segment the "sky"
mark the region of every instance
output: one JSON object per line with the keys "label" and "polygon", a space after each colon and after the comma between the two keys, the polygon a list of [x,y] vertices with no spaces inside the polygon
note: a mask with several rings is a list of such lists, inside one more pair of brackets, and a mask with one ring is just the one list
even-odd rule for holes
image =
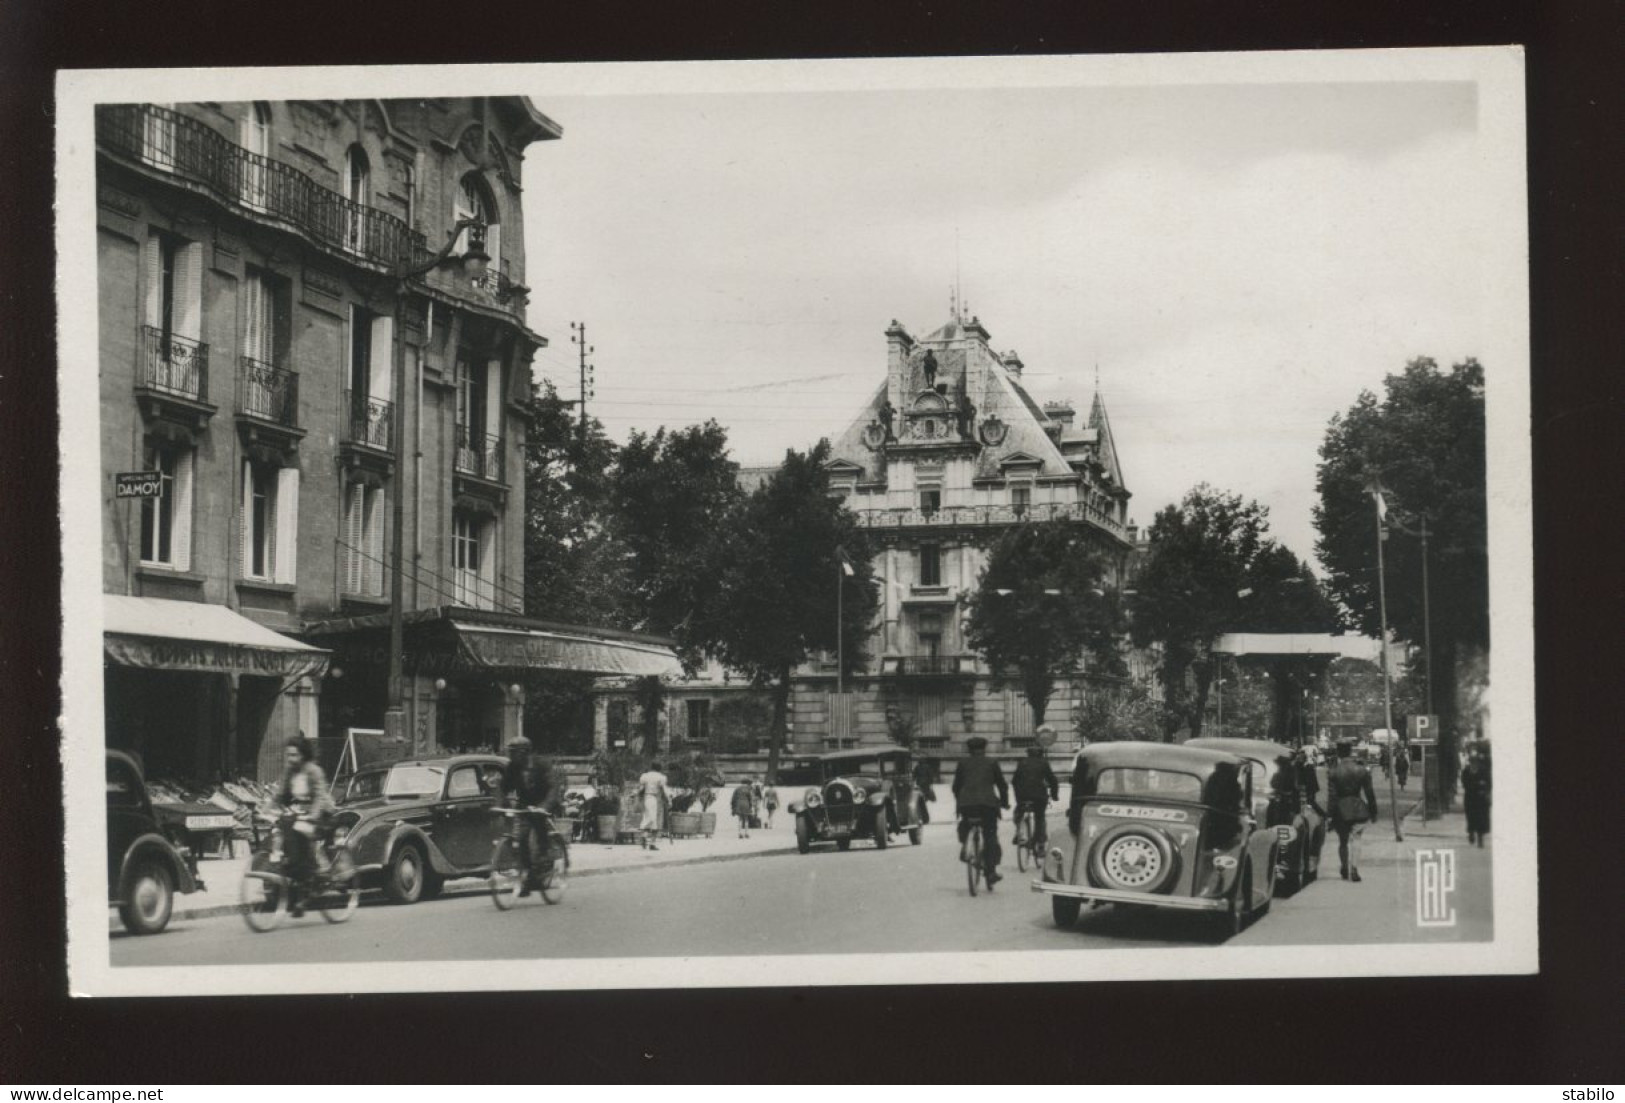
{"label": "sky", "polygon": [[736,461],[765,464],[842,431],[886,374],[885,328],[894,317],[920,337],[947,320],[954,283],[999,350],[1019,350],[1036,399],[1072,399],[1085,412],[1099,374],[1136,520],[1143,524],[1202,481],[1268,505],[1273,534],[1304,559],[1312,556],[1315,461],[1329,418],[1418,355],[1449,364],[1478,355],[1490,319],[1480,247],[1495,229],[1472,181],[1483,157],[1474,83],[1418,81],[532,97],[565,135],[527,150],[524,201],[530,326],[549,338],[535,369],[573,399],[578,377],[568,321],[585,321],[596,371],[590,410],[614,437],[714,418],[727,428]]}

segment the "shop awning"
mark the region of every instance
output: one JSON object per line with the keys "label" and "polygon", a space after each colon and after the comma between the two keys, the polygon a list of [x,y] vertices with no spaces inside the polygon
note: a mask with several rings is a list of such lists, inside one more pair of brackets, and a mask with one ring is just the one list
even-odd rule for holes
{"label": "shop awning", "polygon": [[104,649],[107,659],[120,664],[138,668],[267,676],[287,679],[324,672],[330,653],[276,632],[218,604],[104,594]]}
{"label": "shop awning", "polygon": [[[681,667],[670,640],[644,634],[542,621],[516,614],[449,606],[408,612],[404,617],[403,667],[409,672],[427,675],[490,673],[506,676],[538,671],[572,672],[608,676],[680,675]],[[303,634],[331,648],[338,664],[380,665],[387,662],[388,614],[372,614],[306,625]]]}
{"label": "shop awning", "polygon": [[547,670],[586,672],[603,675],[636,676],[679,675],[682,669],[671,649],[620,640],[609,640],[545,630],[521,630],[454,623],[459,656],[464,666],[498,671]]}

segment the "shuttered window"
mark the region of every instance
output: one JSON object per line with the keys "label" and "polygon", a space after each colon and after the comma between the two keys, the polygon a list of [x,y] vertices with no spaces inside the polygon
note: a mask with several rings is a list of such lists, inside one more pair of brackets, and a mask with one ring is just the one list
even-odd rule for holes
{"label": "shuttered window", "polygon": [[160,498],[142,501],[141,562],[146,565],[163,566],[183,571],[190,570],[191,519],[194,452],[190,449],[167,447],[152,447],[146,454],[147,468],[160,472],[162,488]]}
{"label": "shuttered window", "polygon": [[377,596],[383,593],[385,498],[383,489],[357,483],[349,486],[345,496],[343,574],[342,583],[345,593],[367,596]]}

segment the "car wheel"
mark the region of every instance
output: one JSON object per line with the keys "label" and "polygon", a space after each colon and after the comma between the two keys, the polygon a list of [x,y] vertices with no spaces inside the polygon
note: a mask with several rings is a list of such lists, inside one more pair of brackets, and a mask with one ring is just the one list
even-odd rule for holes
{"label": "car wheel", "polygon": [[809,824],[804,816],[798,816],[796,826],[796,836],[798,853],[805,854],[810,851],[811,839],[811,832]]}
{"label": "car wheel", "polygon": [[416,843],[405,843],[397,849],[385,873],[384,886],[386,896],[395,904],[413,904],[423,898],[426,880],[426,864],[422,852]]}
{"label": "car wheel", "polygon": [[877,809],[873,819],[873,838],[877,849],[885,849],[888,845],[889,840],[887,827],[886,816],[884,809]]}
{"label": "car wheel", "polygon": [[1139,824],[1129,824],[1107,831],[1094,845],[1090,854],[1090,869],[1096,883],[1109,888],[1151,893],[1158,892],[1176,876],[1177,857],[1174,849],[1160,832]]}
{"label": "car wheel", "polygon": [[908,835],[911,845],[920,845],[922,841],[922,831],[919,826],[915,826],[908,829]]}
{"label": "car wheel", "polygon": [[1075,898],[1052,895],[1052,916],[1057,927],[1064,929],[1069,929],[1074,926],[1081,913],[1082,901]]}
{"label": "car wheel", "polygon": [[146,861],[137,866],[131,875],[125,896],[126,902],[120,906],[121,921],[130,933],[138,935],[157,934],[164,930],[171,917],[173,906],[173,877],[169,870],[156,862]]}

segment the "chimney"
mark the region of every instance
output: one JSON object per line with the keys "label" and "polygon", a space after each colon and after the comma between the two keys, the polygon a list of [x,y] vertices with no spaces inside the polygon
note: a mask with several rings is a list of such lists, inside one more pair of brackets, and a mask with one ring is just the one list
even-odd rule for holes
{"label": "chimney", "polygon": [[1063,433],[1072,427],[1076,414],[1074,407],[1067,401],[1050,401],[1043,404],[1043,410],[1049,420],[1057,425]]}
{"label": "chimney", "polygon": [[1011,350],[1002,357],[1003,364],[1008,372],[1019,379],[1021,377],[1024,366],[1016,350]]}
{"label": "chimney", "polygon": [[908,358],[916,344],[907,331],[897,320],[893,319],[885,332],[888,344],[888,367],[887,396],[893,407],[900,412],[907,406],[906,388],[908,377]]}

